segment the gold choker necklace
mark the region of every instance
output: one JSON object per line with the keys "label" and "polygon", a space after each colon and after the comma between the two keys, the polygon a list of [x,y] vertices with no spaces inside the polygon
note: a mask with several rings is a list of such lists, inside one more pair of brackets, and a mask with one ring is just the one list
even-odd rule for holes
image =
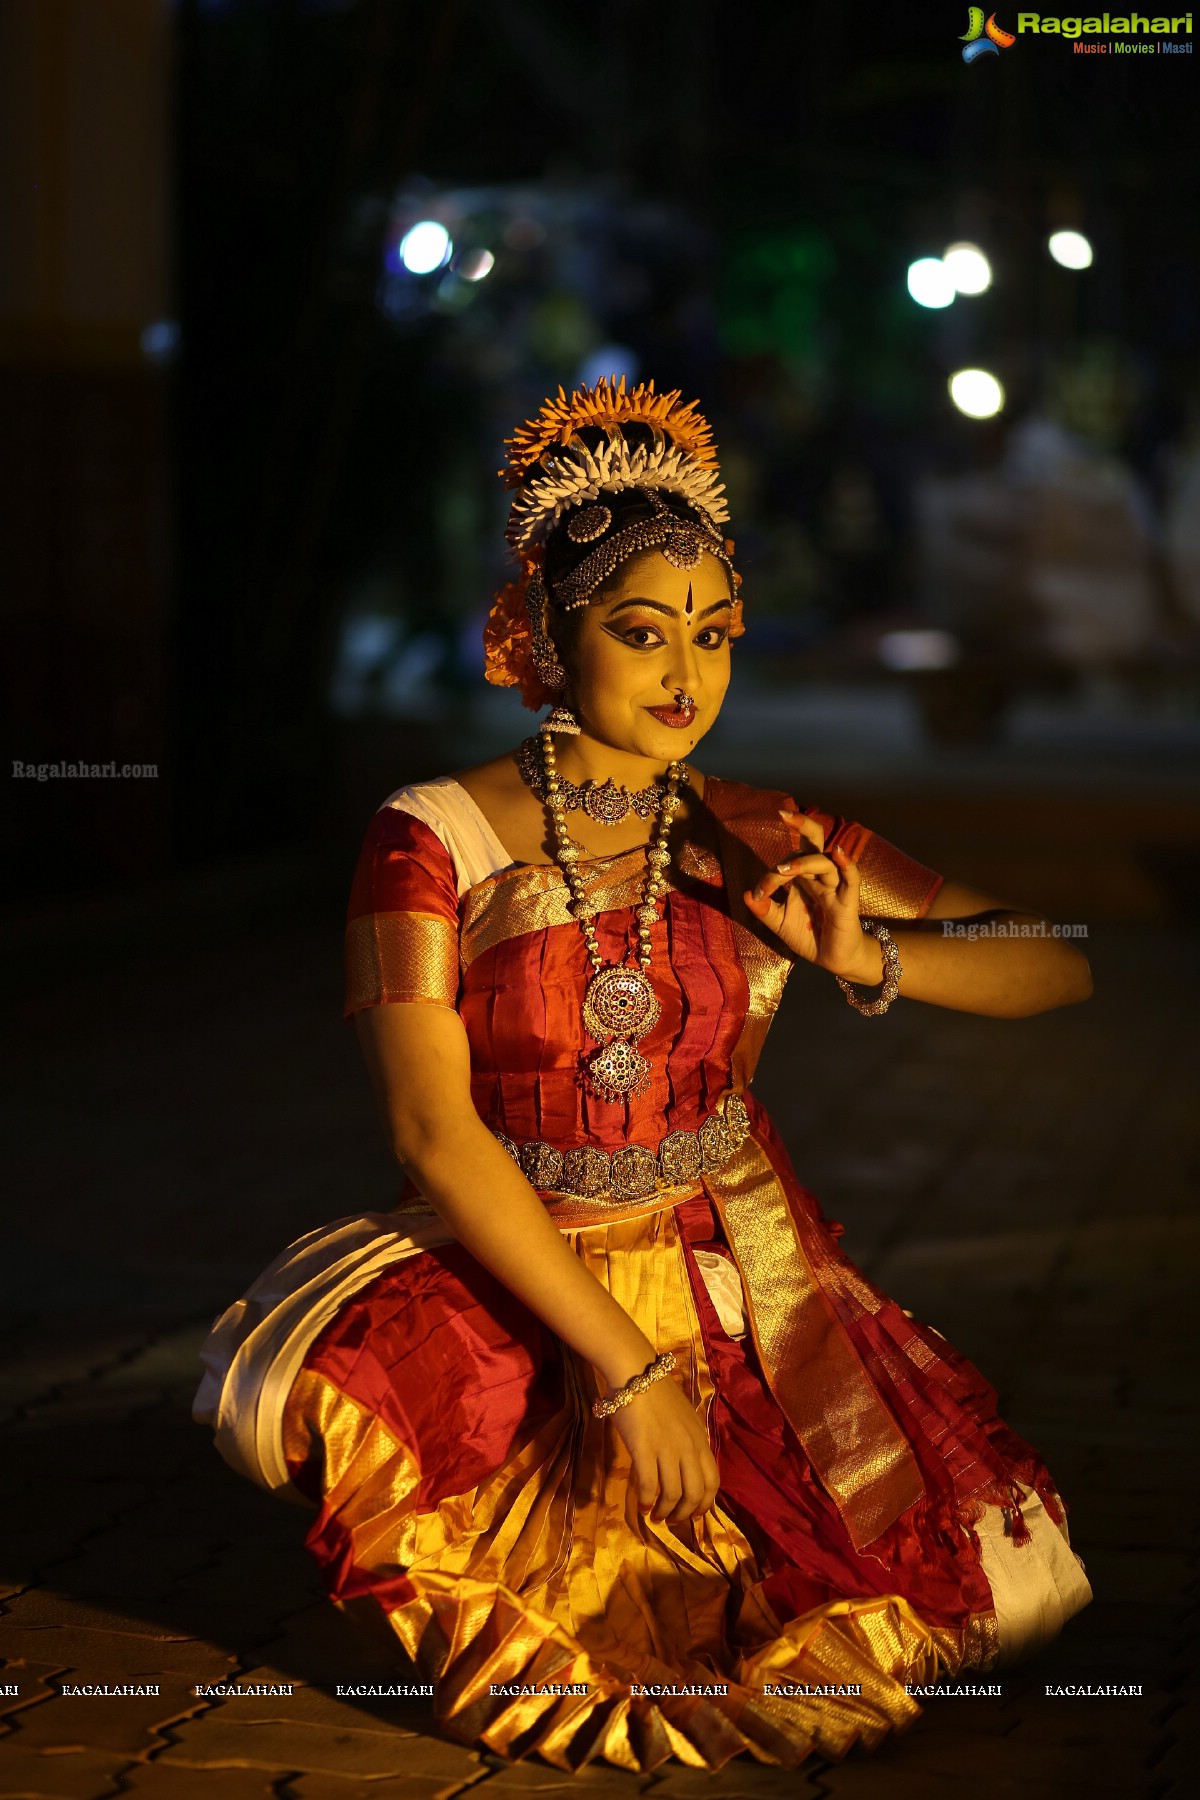
{"label": "gold choker necklace", "polygon": [[[666,784],[659,778],[641,790],[631,790],[614,782],[611,777],[602,783],[592,778],[578,785],[558,773],[557,780],[565,811],[582,810],[594,821],[611,827],[625,822],[631,812],[647,820],[659,814],[667,791]],[[524,739],[517,753],[518,770],[526,784],[543,801],[547,800],[549,789],[538,742],[548,735],[544,729],[537,736]],[[685,784],[689,779],[686,769],[681,769],[680,780]]]}
{"label": "gold choker necklace", "polygon": [[640,905],[636,909],[639,942],[636,966],[603,963],[593,923],[597,910],[588,899],[577,865],[583,851],[570,837],[565,820],[567,805],[550,734],[542,733],[542,765],[545,798],[556,839],[555,856],[571,896],[570,911],[581,927],[593,973],[588,983],[582,1008],[585,1027],[603,1046],[586,1060],[587,1080],[597,1098],[617,1104],[644,1093],[652,1065],[640,1052],[635,1041],[651,1030],[662,1012],[647,974],[651,958],[651,927],[659,918],[657,899],[666,890],[670,853],[666,841],[674,815],[680,805],[679,788],[687,773],[680,762],[670,763],[654,836],[647,850],[647,872]]}

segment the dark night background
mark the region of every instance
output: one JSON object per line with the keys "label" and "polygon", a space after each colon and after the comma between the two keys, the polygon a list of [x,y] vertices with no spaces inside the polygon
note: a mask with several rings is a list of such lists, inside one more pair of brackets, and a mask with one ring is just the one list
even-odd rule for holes
{"label": "dark night background", "polygon": [[[947,875],[1085,928],[1096,991],[1088,1005],[1003,1023],[912,1004],[863,1022],[814,971],[797,970],[769,1046],[759,1090],[858,1263],[979,1363],[1066,1493],[1097,1601],[993,1702],[942,1702],[879,1756],[790,1774],[733,1765],[704,1794],[826,1800],[1181,1795],[1193,1769],[1195,1638],[1196,896],[1200,888],[1200,200],[1195,55],[1084,55],[1049,35],[964,63],[968,8],[548,0],[4,0],[0,8],[0,616],[3,620],[5,1017],[14,1046],[0,1337],[0,1653],[23,1694],[0,1700],[0,1799],[245,1800],[523,1793],[546,1777],[437,1740],[426,1719],[328,1699],[363,1651],[321,1602],[294,1514],[232,1477],[188,1416],[204,1330],[284,1243],[336,1216],[393,1205],[396,1183],[340,1002],[341,919],[362,831],[390,791],[514,745],[533,718],[482,680],[481,624],[505,563],[501,440],[557,386],[617,371],[698,397],[718,440],[747,605],[733,688],[700,765],[860,819]],[[964,239],[987,252],[993,285],[933,311],[910,298],[905,271]],[[232,1668],[303,1682],[285,1717],[185,1699]],[[164,1680],[162,1705],[71,1701],[55,1690],[61,1673]],[[975,367],[1000,379],[1006,405],[985,420],[955,410],[948,377]],[[406,271],[399,245],[420,219],[443,223],[454,246],[442,268]],[[1138,1702],[1045,1701],[1046,1681],[1143,1682]],[[113,762],[154,767],[146,778],[28,778],[12,766]],[[1048,234],[1085,233],[1095,260],[1077,272],[1050,259]],[[651,1779],[660,1800],[695,1794],[689,1770]],[[648,1792],[612,1770],[577,1787]]]}
{"label": "dark night background", "polygon": [[[1194,544],[1170,566],[1163,539],[1200,436],[1198,226],[1191,59],[1084,57],[1046,36],[965,67],[958,52],[962,7],[926,6],[884,24],[845,7],[472,4],[417,8],[392,0],[127,0],[106,6],[10,6],[8,186],[16,215],[2,385],[9,451],[6,713],[13,757],[156,762],[156,782],[10,785],[6,821],[18,894],[73,890],[299,838],[353,836],[379,784],[457,762],[479,699],[477,629],[503,565],[499,441],[546,392],[606,363],[698,395],[717,430],[754,625],[745,659],[802,681],[831,673],[878,684],[871,633],[929,615],[914,517],[921,478],[995,467],[1013,422],[1050,418],[1094,468],[1132,483],[1136,544],[1115,533],[1137,592],[1128,629],[1079,659],[1049,651],[1014,580],[962,635],[967,653],[923,706],[935,741],[986,743],[1004,692],[1087,685],[1089,717],[1140,706],[1150,725],[1139,756],[1163,750],[1153,725],[1193,709],[1199,608]],[[418,649],[419,729],[402,699],[330,704],[339,647],[363,613]],[[462,245],[493,243],[497,264],[484,282],[386,277],[383,257],[406,221],[463,207]],[[914,305],[904,286],[906,264],[964,237],[987,249],[994,285],[940,313]],[[1001,378],[1008,403],[996,421],[966,419],[946,399],[947,373],[979,363]],[[1084,228],[1096,250],[1087,272],[1061,270],[1044,251],[1049,229]],[[969,545],[955,605],[973,604]]]}

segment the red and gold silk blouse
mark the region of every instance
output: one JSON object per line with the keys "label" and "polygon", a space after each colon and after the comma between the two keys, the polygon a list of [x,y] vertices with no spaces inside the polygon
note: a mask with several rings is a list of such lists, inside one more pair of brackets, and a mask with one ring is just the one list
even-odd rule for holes
{"label": "red and gold silk blouse", "polygon": [[[622,1105],[601,1101],[583,1089],[580,1061],[596,1047],[582,1022],[582,999],[591,971],[581,931],[567,911],[569,894],[557,865],[516,865],[498,871],[461,894],[454,859],[430,825],[389,804],[371,820],[353,884],[346,936],[346,1017],[368,1006],[396,1002],[433,1003],[457,1009],[470,1041],[473,1100],[483,1122],[517,1142],[543,1140],[565,1150],[587,1143],[611,1151],[629,1143],[653,1145],[672,1130],[694,1130],[728,1093],[748,1086],[794,960],[745,908],[741,895],[763,869],[796,849],[797,840],[778,816],[789,796],[709,777],[698,827],[673,859],[663,915],[652,929],[651,978],[662,1014],[638,1046],[653,1066],[648,1089]],[[804,811],[824,829],[826,848],[842,846],[861,865],[863,913],[897,921],[924,917],[943,879],[863,826],[809,807]],[[633,910],[640,901],[646,860],[641,848],[579,865],[599,913],[595,927],[604,962],[630,961],[638,945]]]}
{"label": "red and gold silk blouse", "polygon": [[[746,909],[742,896],[763,871],[798,847],[779,810],[795,808],[786,795],[711,778],[673,861],[663,913],[652,929],[651,977],[661,1016],[638,1046],[652,1065],[646,1092],[621,1104],[598,1101],[581,1081],[581,1060],[595,1048],[582,1023],[582,1000],[591,969],[562,874],[555,865],[512,865],[469,885],[436,830],[396,805],[384,806],[371,822],[354,881],[347,930],[347,1016],[369,1005],[414,1001],[456,1008],[469,1036],[472,1096],[481,1120],[504,1138],[563,1229],[670,1207],[703,1190],[713,1201],[742,1280],[748,1324],[773,1390],[858,1546],[868,1544],[921,1496],[925,1486],[913,1450],[866,1368],[862,1320],[883,1301],[835,1247],[815,1201],[799,1185],[766,1115],[745,1093],[794,960]],[[841,845],[860,863],[863,913],[899,921],[926,914],[942,878],[860,825],[808,808],[824,831],[826,848]],[[645,864],[643,848],[578,865],[597,910],[596,933],[604,961],[623,964],[633,954]],[[606,1198],[580,1198],[581,1187],[542,1176],[580,1146],[611,1155],[613,1182]],[[654,1177],[653,1155],[663,1170],[667,1144],[707,1133],[716,1153],[692,1160],[692,1181]],[[641,1157],[641,1184],[617,1190],[618,1152]],[[404,1210],[422,1209],[409,1187]]]}

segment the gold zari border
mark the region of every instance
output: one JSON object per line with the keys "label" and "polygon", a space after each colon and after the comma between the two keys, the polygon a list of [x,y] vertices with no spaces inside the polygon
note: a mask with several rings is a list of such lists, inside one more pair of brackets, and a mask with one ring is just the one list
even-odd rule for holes
{"label": "gold zari border", "polygon": [[[464,895],[461,940],[461,963],[465,970],[483,953],[508,940],[555,927],[576,924],[569,910],[571,894],[556,864],[539,864],[497,873]],[[591,859],[578,865],[589,902],[602,912],[634,905],[640,900],[645,868],[645,850],[639,847],[604,859]]]}
{"label": "gold zari border", "polygon": [[923,917],[942,879],[938,874],[907,855],[887,840],[870,831],[857,857],[860,875],[860,911],[867,916],[881,916],[893,919],[913,919]]}
{"label": "gold zari border", "polygon": [[393,1002],[422,1002],[455,1007],[459,983],[457,923],[440,917],[413,912],[379,912],[365,915],[348,924],[345,937],[346,1011]]}
{"label": "gold zari border", "polygon": [[800,1240],[782,1182],[759,1143],[751,1136],[723,1169],[705,1177],[743,1279],[752,1334],[770,1385],[827,1490],[834,1500],[857,1549],[865,1548],[925,1491],[911,1447],[872,1382],[853,1345],[823,1295]]}

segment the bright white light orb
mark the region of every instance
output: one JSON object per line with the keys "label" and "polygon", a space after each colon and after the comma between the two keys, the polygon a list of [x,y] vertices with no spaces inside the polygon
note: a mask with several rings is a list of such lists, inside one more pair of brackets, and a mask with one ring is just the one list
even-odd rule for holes
{"label": "bright white light orb", "polygon": [[907,276],[907,284],[910,295],[917,303],[927,308],[944,308],[953,302],[956,291],[955,284],[943,261],[938,258],[921,258],[909,265]]}
{"label": "bright white light orb", "polygon": [[1093,252],[1091,244],[1084,235],[1073,230],[1059,230],[1050,235],[1047,246],[1053,259],[1065,268],[1080,270],[1088,268],[1093,263]]}
{"label": "bright white light orb", "polygon": [[980,369],[964,369],[952,375],[948,384],[952,401],[959,411],[970,417],[980,419],[993,417],[1003,409],[1005,397],[1001,383],[988,371]]}
{"label": "bright white light orb", "polygon": [[958,242],[948,247],[942,258],[942,263],[947,270],[957,292],[961,294],[976,295],[985,291],[991,284],[992,272],[988,257],[976,246],[967,242]]}
{"label": "bright white light orb", "polygon": [[457,266],[456,273],[463,279],[470,282],[476,282],[485,278],[492,270],[495,264],[495,258],[492,252],[485,247],[465,252]]}
{"label": "bright white light orb", "polygon": [[437,221],[423,220],[413,225],[403,237],[400,244],[400,260],[409,273],[418,275],[430,273],[441,267],[449,258],[452,251],[451,239],[444,225]]}

